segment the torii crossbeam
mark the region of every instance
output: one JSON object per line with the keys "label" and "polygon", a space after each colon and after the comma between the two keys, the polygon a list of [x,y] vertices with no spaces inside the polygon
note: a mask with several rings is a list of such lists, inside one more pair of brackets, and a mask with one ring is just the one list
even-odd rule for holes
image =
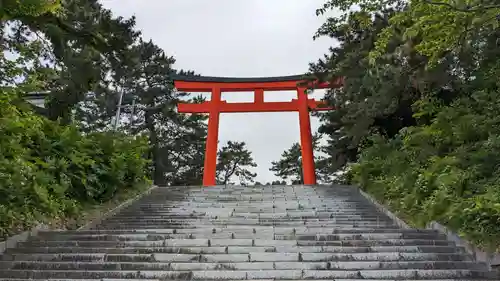
{"label": "torii crossbeam", "polygon": [[[305,83],[304,75],[295,75],[293,76],[254,78],[239,78],[194,76],[178,77],[174,78],[174,84],[178,91],[189,92],[211,92],[211,100],[199,104],[183,103],[178,103],[178,112],[183,113],[209,113],[209,118],[204,165],[203,186],[212,186],[216,184],[216,169],[219,121],[220,113],[255,112],[288,112],[299,111],[299,117],[300,135],[304,185],[316,185],[316,179],[310,123],[310,111],[324,111],[333,109],[326,106],[323,102],[308,98],[306,91],[309,88],[322,89],[342,86],[341,79],[331,83]],[[239,91],[254,91],[254,102],[231,103],[221,100],[221,92],[236,92]],[[287,102],[264,102],[264,91],[288,91],[297,90],[297,99]]]}

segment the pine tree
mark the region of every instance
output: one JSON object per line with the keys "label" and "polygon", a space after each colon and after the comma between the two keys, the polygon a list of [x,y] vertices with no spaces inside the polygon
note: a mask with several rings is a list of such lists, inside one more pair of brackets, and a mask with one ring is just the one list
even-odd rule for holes
{"label": "pine tree", "polygon": [[231,179],[234,176],[238,177],[240,185],[245,185],[248,183],[252,183],[257,174],[250,171],[249,168],[257,167],[257,165],[252,158],[251,153],[246,147],[245,142],[238,142],[228,141],[226,145],[221,148],[218,153],[217,174],[217,179],[218,183],[223,185],[232,184]]}
{"label": "pine tree", "polygon": [[[270,170],[276,174],[274,175],[284,180],[290,180],[292,184],[303,184],[302,156],[301,151],[301,147],[299,143],[294,143],[290,148],[282,153],[281,158],[277,161],[273,161]],[[313,137],[313,149],[315,153],[314,157],[316,166],[316,173],[319,174],[318,172],[322,170],[322,166],[321,166],[323,158],[319,154],[321,148],[319,144],[322,135],[316,134]],[[278,180],[278,184],[280,184]],[[272,184],[274,185],[274,181]]]}

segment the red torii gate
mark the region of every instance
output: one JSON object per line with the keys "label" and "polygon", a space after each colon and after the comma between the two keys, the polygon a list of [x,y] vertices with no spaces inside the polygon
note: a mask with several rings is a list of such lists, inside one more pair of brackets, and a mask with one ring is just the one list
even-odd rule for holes
{"label": "red torii gate", "polygon": [[[211,100],[199,104],[183,103],[178,103],[178,113],[209,113],[209,118],[204,165],[203,186],[212,186],[216,184],[216,169],[219,121],[220,113],[253,112],[299,112],[300,136],[304,185],[316,185],[316,179],[310,123],[310,111],[324,111],[332,109],[325,106],[324,102],[309,99],[306,92],[308,88],[322,89],[341,86],[341,79],[331,83],[318,83],[306,82],[303,75],[295,75],[293,76],[254,78],[238,78],[195,76],[175,77],[174,84],[177,90],[185,92],[211,92]],[[221,92],[236,92],[239,91],[254,91],[254,102],[229,103],[221,100]],[[287,102],[264,102],[264,91],[288,91],[297,90],[297,99]]]}

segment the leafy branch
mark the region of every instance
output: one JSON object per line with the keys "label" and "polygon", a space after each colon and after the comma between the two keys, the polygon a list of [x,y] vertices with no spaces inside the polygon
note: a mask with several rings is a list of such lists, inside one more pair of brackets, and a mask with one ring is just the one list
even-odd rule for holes
{"label": "leafy branch", "polygon": [[479,12],[492,9],[498,9],[500,8],[500,4],[488,5],[484,6],[480,5],[474,6],[466,6],[465,8],[461,8],[451,4],[447,2],[437,2],[429,0],[422,0],[426,3],[432,5],[441,6],[445,6],[453,10],[460,12]]}

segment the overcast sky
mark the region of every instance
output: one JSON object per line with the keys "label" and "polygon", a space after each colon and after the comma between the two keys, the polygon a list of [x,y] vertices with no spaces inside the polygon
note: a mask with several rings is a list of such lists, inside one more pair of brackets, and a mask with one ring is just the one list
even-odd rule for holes
{"label": "overcast sky", "polygon": [[[202,75],[211,76],[250,77],[294,75],[307,72],[309,63],[318,60],[334,42],[328,38],[313,41],[312,37],[324,19],[315,15],[315,9],[323,4],[324,0],[164,0],[101,0],[105,7],[110,9],[117,15],[128,17],[133,15],[137,16],[137,28],[141,30],[145,39],[151,39],[176,59],[175,67],[179,69],[193,70]],[[257,180],[263,182],[271,181],[276,178],[269,170],[272,161],[278,160],[283,151],[299,140],[298,113],[234,113],[222,115],[220,123],[220,142],[219,147],[229,140],[246,142],[259,166],[256,170],[258,174]],[[265,101],[288,101],[297,96],[295,92],[265,92]],[[252,93],[223,93],[223,99],[229,102],[244,101],[253,101]],[[313,131],[317,130],[319,123],[314,117],[311,124]],[[324,94],[318,90],[313,96],[320,97]]]}

